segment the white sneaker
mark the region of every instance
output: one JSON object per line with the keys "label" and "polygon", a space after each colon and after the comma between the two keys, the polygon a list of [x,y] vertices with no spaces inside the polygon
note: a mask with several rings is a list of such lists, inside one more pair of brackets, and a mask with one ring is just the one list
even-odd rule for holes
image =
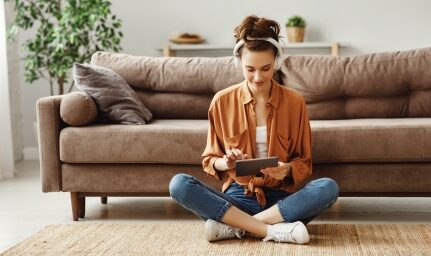
{"label": "white sneaker", "polygon": [[226,239],[229,239],[237,237],[237,238],[241,238],[245,235],[245,231],[241,229],[222,223],[215,221],[211,219],[207,219],[205,226],[205,236],[206,238],[209,242],[214,241]]}
{"label": "white sneaker", "polygon": [[304,244],[309,242],[309,235],[307,230],[304,224],[300,221],[297,221],[293,223],[281,223],[270,225],[268,225],[267,232],[267,236],[262,240],[265,242],[271,240],[278,242],[288,242],[300,244]]}

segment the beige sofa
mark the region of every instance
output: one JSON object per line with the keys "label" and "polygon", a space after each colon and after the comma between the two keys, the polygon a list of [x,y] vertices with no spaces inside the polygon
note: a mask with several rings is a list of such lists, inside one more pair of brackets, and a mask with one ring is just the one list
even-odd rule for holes
{"label": "beige sofa", "polygon": [[[101,197],[104,204],[108,196],[168,196],[168,185],[171,177],[180,172],[192,174],[209,185],[221,189],[221,183],[203,172],[201,165],[201,155],[205,146],[207,131],[207,110],[214,92],[244,80],[241,71],[234,68],[232,57],[210,58],[197,57],[189,58],[141,57],[103,52],[96,52],[90,63],[110,68],[122,76],[136,92],[145,105],[153,112],[154,120],[146,125],[129,125],[99,124],[97,120],[82,126],[69,126],[62,118],[69,113],[88,115],[84,108],[70,104],[62,106],[62,102],[68,95],[40,98],[37,103],[37,110],[39,137],[40,166],[43,192],[70,191],[74,221],[85,216],[85,198],[91,196]],[[274,78],[281,83],[297,91],[305,97],[309,114],[313,139],[313,178],[330,177],[338,182],[341,196],[430,196],[431,190],[431,47],[407,51],[369,54],[350,57],[316,56],[284,56],[282,68]]]}

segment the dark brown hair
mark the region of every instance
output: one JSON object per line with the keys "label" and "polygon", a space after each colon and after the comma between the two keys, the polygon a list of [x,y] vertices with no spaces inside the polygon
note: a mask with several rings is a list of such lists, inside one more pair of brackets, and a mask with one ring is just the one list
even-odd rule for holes
{"label": "dark brown hair", "polygon": [[241,39],[245,41],[244,45],[239,51],[239,55],[241,56],[242,49],[245,47],[251,51],[264,51],[272,48],[275,56],[277,53],[277,49],[274,45],[269,42],[261,40],[248,40],[247,37],[259,38],[260,37],[270,37],[274,39],[278,42],[279,40],[280,27],[279,23],[273,20],[268,19],[264,18],[260,18],[254,15],[250,15],[245,18],[234,30],[234,36],[236,39],[236,43],[240,41]]}

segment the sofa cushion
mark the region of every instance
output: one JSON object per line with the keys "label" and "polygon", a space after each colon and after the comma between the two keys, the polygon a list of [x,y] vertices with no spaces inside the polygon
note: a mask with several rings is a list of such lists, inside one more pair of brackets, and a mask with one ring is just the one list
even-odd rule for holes
{"label": "sofa cushion", "polygon": [[80,126],[88,124],[95,120],[97,116],[97,107],[93,99],[87,94],[83,92],[72,92],[62,96],[60,108],[60,115],[63,121],[72,126]]}
{"label": "sofa cushion", "polygon": [[[62,130],[60,136],[60,160],[69,163],[156,163],[179,164],[201,164],[201,156],[206,143],[208,120],[177,120],[156,120],[145,126],[95,125],[80,127],[68,127]],[[332,121],[322,120],[311,121],[313,149],[313,163],[361,162],[420,162],[431,161],[431,129],[431,118],[402,118],[400,119],[373,119],[339,120]]]}
{"label": "sofa cushion", "polygon": [[354,56],[303,56],[293,55],[284,57],[281,72],[282,84],[295,90],[305,97],[310,119],[341,119],[419,117],[431,117],[431,72],[429,71],[431,63],[431,47],[406,51],[373,53]]}
{"label": "sofa cushion", "polygon": [[100,67],[96,65],[75,63],[73,67],[73,76],[75,81],[75,85],[81,90],[88,94],[95,100],[101,115],[102,122],[125,124],[144,124],[152,119],[152,113],[143,104],[136,95],[136,94],[121,76],[109,69],[104,67]]}
{"label": "sofa cushion", "polygon": [[155,118],[160,119],[206,119],[208,115],[208,110],[213,97],[213,95],[206,95],[182,93],[168,92],[154,92],[143,90],[135,90],[138,96],[145,106],[149,108]]}
{"label": "sofa cushion", "polygon": [[175,120],[155,120],[147,125],[141,126],[103,125],[94,125],[82,127],[68,127],[62,130],[60,134],[60,157],[61,161],[71,163],[163,163],[200,164],[201,160],[201,155],[204,149],[206,140],[208,120],[187,120],[177,119]]}
{"label": "sofa cushion", "polygon": [[361,119],[339,120],[314,120],[310,122],[313,136],[313,161],[321,163],[352,162],[427,162],[431,161],[431,124],[431,118],[395,118],[393,119]]}

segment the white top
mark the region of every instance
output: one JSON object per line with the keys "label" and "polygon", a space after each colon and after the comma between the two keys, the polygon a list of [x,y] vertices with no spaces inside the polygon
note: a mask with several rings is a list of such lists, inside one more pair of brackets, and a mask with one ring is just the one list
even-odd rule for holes
{"label": "white top", "polygon": [[257,126],[256,129],[256,158],[268,157],[267,156],[267,127],[265,126]]}

